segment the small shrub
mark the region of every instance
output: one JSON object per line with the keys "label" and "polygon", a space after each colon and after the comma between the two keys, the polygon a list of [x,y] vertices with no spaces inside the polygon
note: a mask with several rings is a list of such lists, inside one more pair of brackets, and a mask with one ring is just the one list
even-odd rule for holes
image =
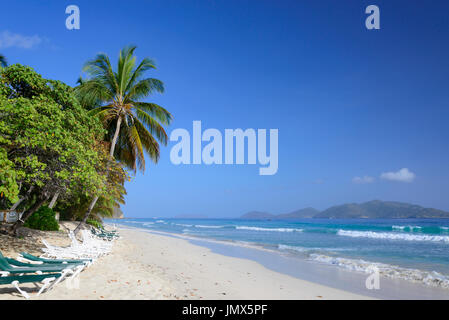
{"label": "small shrub", "polygon": [[33,214],[26,220],[24,226],[29,228],[34,229],[45,231],[59,231],[59,226],[58,222],[55,218],[55,213],[52,209],[47,206],[42,206]]}
{"label": "small shrub", "polygon": [[95,220],[87,220],[86,223],[93,226],[98,229],[102,228],[102,224],[99,222]]}

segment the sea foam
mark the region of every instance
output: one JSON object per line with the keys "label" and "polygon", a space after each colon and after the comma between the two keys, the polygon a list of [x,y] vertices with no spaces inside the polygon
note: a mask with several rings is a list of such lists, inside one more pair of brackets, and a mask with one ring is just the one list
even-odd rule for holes
{"label": "sea foam", "polygon": [[366,238],[381,239],[394,240],[417,241],[425,241],[440,242],[449,243],[449,236],[432,235],[418,234],[391,233],[387,232],[360,231],[342,230],[341,229],[336,233],[341,236],[346,236],[358,238]]}
{"label": "sea foam", "polygon": [[241,226],[236,226],[236,229],[241,230],[261,231],[278,232],[302,232],[303,230],[304,229],[286,228],[263,228],[259,227]]}
{"label": "sea foam", "polygon": [[150,226],[154,224],[154,222],[147,222],[143,223],[143,226]]}
{"label": "sea foam", "polygon": [[410,231],[410,232],[417,231],[421,230],[423,228],[420,226],[399,226],[393,225],[392,228],[393,230]]}
{"label": "sea foam", "polygon": [[208,225],[207,225],[195,225],[196,228],[210,228],[215,229],[224,228],[225,226]]}
{"label": "sea foam", "polygon": [[449,287],[449,278],[446,276],[434,271],[426,271],[414,269],[404,268],[397,266],[380,263],[371,262],[363,260],[359,260],[328,256],[319,254],[311,254],[309,259],[323,263],[338,266],[353,271],[368,273],[372,273],[373,267],[376,267],[379,271],[379,275],[391,278],[401,279],[416,282],[423,283],[430,286],[441,287],[448,289]]}

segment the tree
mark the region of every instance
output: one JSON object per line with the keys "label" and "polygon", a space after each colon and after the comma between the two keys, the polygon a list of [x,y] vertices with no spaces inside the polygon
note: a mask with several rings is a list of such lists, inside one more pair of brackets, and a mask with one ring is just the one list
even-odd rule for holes
{"label": "tree", "polygon": [[6,67],[7,65],[7,61],[4,55],[0,54],[0,67]]}
{"label": "tree", "polygon": [[[127,46],[120,51],[117,68],[113,70],[109,57],[102,53],[86,63],[83,69],[90,77],[86,80],[81,80],[79,85],[76,89],[77,96],[82,105],[93,106],[93,109],[88,113],[100,117],[108,131],[105,139],[110,142],[110,156],[121,161],[135,170],[137,166],[143,172],[145,168],[144,150],[153,162],[157,163],[160,155],[159,142],[166,145],[167,141],[167,135],[162,125],[170,125],[172,117],[168,111],[155,103],[143,102],[142,99],[155,92],[163,93],[164,87],[160,80],[152,78],[144,78],[145,72],[156,68],[154,61],[145,57],[137,66],[134,54],[136,46]],[[87,210],[82,222],[86,221],[97,201],[99,196],[97,194],[93,199]]]}
{"label": "tree", "polygon": [[[44,79],[31,68],[20,65],[12,65],[2,70],[0,77],[0,162],[5,163],[6,170],[0,170],[3,187],[10,203],[15,202],[20,194],[28,196],[30,200],[25,202],[25,210],[21,220],[15,223],[10,231],[13,235],[24,221],[49,199],[52,194],[59,193],[62,198],[81,188],[86,195],[94,193],[106,194],[107,178],[105,170],[101,168],[101,157],[95,145],[105,132],[100,121],[88,115],[74,96],[72,88],[58,81]],[[2,207],[8,202],[5,197]],[[6,187],[3,186],[3,181],[7,182]]]}
{"label": "tree", "polygon": [[[115,208],[124,203],[124,196],[126,193],[124,186],[125,181],[129,181],[130,179],[127,172],[120,163],[114,161],[110,161],[109,152],[109,144],[102,142],[98,144],[101,149],[101,161],[99,170],[107,168],[107,180],[105,189],[108,191],[101,196],[100,196],[95,207],[92,211],[90,217],[100,222],[101,217],[111,217]],[[91,200],[87,195],[80,190],[78,192],[74,192],[71,197],[58,202],[55,210],[61,213],[61,218],[68,220],[82,220]]]}

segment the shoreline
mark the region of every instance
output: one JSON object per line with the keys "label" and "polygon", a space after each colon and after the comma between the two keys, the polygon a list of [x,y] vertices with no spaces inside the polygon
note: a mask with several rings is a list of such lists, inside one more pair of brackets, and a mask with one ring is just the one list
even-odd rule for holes
{"label": "shoreline", "polygon": [[380,290],[368,290],[364,284],[369,274],[359,271],[346,269],[336,265],[326,264],[317,261],[304,259],[286,252],[279,251],[256,244],[230,240],[221,240],[190,235],[173,233],[131,226],[118,225],[122,228],[126,228],[163,236],[172,237],[185,240],[192,244],[210,249],[212,252],[230,257],[245,259],[257,262],[266,268],[298,279],[363,296],[371,298],[392,300],[399,299],[426,299],[449,300],[449,289],[429,285],[400,278],[380,277]]}
{"label": "shoreline", "polygon": [[[368,290],[365,286],[366,274],[360,273],[301,259],[269,249],[250,244],[246,245],[237,242],[195,237],[128,226],[116,225],[122,238],[114,242],[113,253],[98,259],[95,264],[80,274],[78,287],[69,287],[64,281],[50,291],[38,297],[33,296],[32,300],[76,300],[83,299],[94,300],[125,299],[138,300],[142,299],[161,300],[278,300],[331,300],[335,299],[348,300],[383,299],[449,299],[449,290],[439,290],[401,280],[382,278],[380,282],[381,290]],[[0,300],[22,299],[10,286],[0,286]],[[30,284],[25,290],[33,290],[34,286]]]}
{"label": "shoreline", "polygon": [[[304,299],[371,299],[371,298],[307,281],[268,269],[259,263],[248,259],[232,257],[216,253],[211,249],[191,243],[187,240],[163,235],[152,234],[145,230],[118,226],[122,238],[116,241],[112,253],[97,260],[95,264],[81,273],[79,279],[79,286],[70,288],[63,282],[53,289],[38,297],[33,296],[31,300],[88,299],[153,299],[198,300],[224,299],[249,300],[266,299],[270,300],[285,299],[291,300]],[[0,299],[21,299],[9,286],[0,286]],[[31,290],[34,286],[23,286],[27,290]]]}

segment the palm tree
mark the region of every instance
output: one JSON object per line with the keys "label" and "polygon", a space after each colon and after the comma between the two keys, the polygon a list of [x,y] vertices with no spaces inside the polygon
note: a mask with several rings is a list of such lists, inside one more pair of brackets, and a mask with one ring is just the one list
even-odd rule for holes
{"label": "palm tree", "polygon": [[[159,142],[165,145],[167,144],[167,135],[162,125],[170,125],[172,117],[168,111],[155,103],[143,102],[142,99],[155,92],[164,93],[164,87],[162,81],[152,78],[144,78],[144,73],[151,69],[156,69],[154,61],[145,57],[137,66],[134,54],[136,46],[127,46],[120,51],[118,62],[116,71],[112,68],[109,57],[105,54],[98,54],[94,59],[87,62],[83,69],[90,77],[86,80],[79,80],[80,85],[76,89],[76,93],[83,105],[93,106],[90,114],[99,116],[103,120],[108,132],[106,137],[110,144],[110,156],[115,159],[123,161],[125,165],[134,169],[138,166],[140,170],[145,171],[145,159],[144,152],[146,152],[154,163],[157,163],[160,156]],[[99,196],[95,196],[90,205],[83,220],[85,223]]]}
{"label": "palm tree", "polygon": [[6,67],[7,65],[7,61],[4,55],[0,54],[0,67]]}

